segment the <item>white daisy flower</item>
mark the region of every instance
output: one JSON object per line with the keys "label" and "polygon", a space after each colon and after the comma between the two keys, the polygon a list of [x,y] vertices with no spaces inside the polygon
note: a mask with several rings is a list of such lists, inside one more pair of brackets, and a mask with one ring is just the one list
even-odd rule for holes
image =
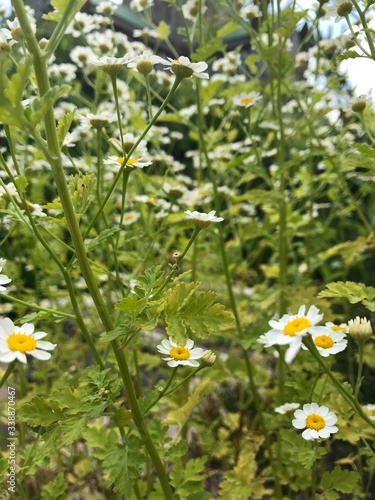
{"label": "white daisy flower", "polygon": [[275,408],[274,412],[281,414],[285,414],[294,410],[300,407],[300,404],[298,403],[287,403]]}
{"label": "white daisy flower", "polygon": [[262,96],[257,92],[253,91],[254,92],[247,93],[243,92],[240,94],[233,97],[233,102],[235,105],[242,106],[246,108],[253,106],[256,102],[260,100]]}
{"label": "white daisy flower", "polygon": [[96,66],[101,66],[101,67],[117,65],[128,65],[134,58],[135,57],[129,54],[126,54],[125,56],[118,58],[117,57],[103,56],[99,58],[96,57],[92,57],[90,62]]}
{"label": "white daisy flower", "polygon": [[162,354],[168,355],[168,357],[162,359],[168,362],[166,363],[171,367],[176,367],[179,365],[187,366],[198,367],[199,365],[198,359],[202,358],[205,352],[202,348],[194,348],[194,342],[190,339],[186,340],[185,346],[180,346],[174,342],[170,336],[169,340],[163,339],[160,345],[157,346],[157,350]]}
{"label": "white daisy flower", "polygon": [[220,222],[224,220],[222,217],[216,217],[215,215],[216,211],[214,210],[210,211],[208,214],[196,211],[190,212],[192,211],[186,210],[184,213],[187,215],[188,219],[192,220],[194,225],[197,227],[203,228],[208,226],[211,222]]}
{"label": "white daisy flower", "polygon": [[203,61],[195,63],[191,62],[189,58],[181,55],[178,59],[174,59],[170,58],[166,59],[160,58],[160,62],[168,66],[170,66],[170,70],[177,76],[184,78],[188,78],[194,75],[199,78],[208,79],[209,77],[208,73],[204,73],[208,66],[207,63],[203,62]]}
{"label": "white daisy flower", "polygon": [[[126,167],[131,168],[143,168],[152,164],[152,162],[150,161],[145,161],[141,159],[129,158],[126,163]],[[117,171],[120,167],[124,162],[124,157],[109,156],[109,158],[102,163],[116,167],[117,167]]]}
{"label": "white daisy flower", "polygon": [[150,51],[152,50],[146,49],[142,54],[135,56],[135,59],[127,65],[130,68],[134,68],[142,74],[146,75],[150,73],[153,69],[154,65],[161,62],[161,58]]}
{"label": "white daisy flower", "polygon": [[[2,292],[6,291],[6,289],[3,285],[9,284],[12,280],[7,276],[4,274],[0,274],[0,287],[0,292]],[[6,263],[6,259],[0,258],[0,273],[1,273],[2,270]]]}
{"label": "white daisy flower", "polygon": [[328,438],[331,434],[335,433],[339,430],[335,425],[337,421],[336,415],[325,406],[320,406],[314,402],[310,404],[305,404],[302,409],[296,410],[294,414],[295,419],[292,422],[293,426],[298,429],[305,429],[302,434],[302,437],[307,440],[323,438]]}
{"label": "white daisy flower", "polygon": [[[346,334],[341,331],[333,331],[327,328],[325,332],[317,334],[311,334],[316,347],[319,352],[323,357],[327,357],[332,354],[336,354],[344,350],[347,346]],[[304,345],[301,347],[306,350],[308,348]]]}
{"label": "white daisy flower", "polygon": [[138,212],[133,211],[129,211],[129,212],[124,213],[122,220],[122,224],[125,225],[130,225],[137,221],[139,219],[140,215]]}
{"label": "white daisy flower", "polygon": [[375,420],[375,404],[366,404],[368,405],[363,405],[362,408],[369,417],[371,420]]}
{"label": "white daisy flower", "polygon": [[18,360],[23,363],[27,362],[26,353],[40,360],[49,360],[52,353],[46,352],[54,349],[57,345],[46,341],[41,341],[47,334],[44,332],[34,332],[34,324],[26,323],[20,327],[14,325],[12,321],[8,318],[0,319],[0,362],[9,363]]}
{"label": "white daisy flower", "polygon": [[270,347],[274,345],[280,345],[291,344],[295,347],[302,342],[302,337],[308,333],[313,334],[320,334],[327,330],[323,327],[319,327],[315,325],[323,318],[323,314],[319,314],[319,310],[316,306],[311,306],[306,314],[306,306],[302,305],[299,309],[297,314],[295,315],[284,314],[280,320],[273,320],[269,321],[269,325],[273,328],[259,338],[258,342],[265,344],[265,347]]}

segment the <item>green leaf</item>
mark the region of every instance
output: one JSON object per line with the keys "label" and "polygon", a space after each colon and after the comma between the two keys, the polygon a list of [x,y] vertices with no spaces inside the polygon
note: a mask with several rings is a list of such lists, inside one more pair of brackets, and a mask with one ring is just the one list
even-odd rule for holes
{"label": "green leaf", "polygon": [[187,463],[181,460],[176,461],[170,474],[171,483],[174,487],[177,494],[180,498],[187,498],[193,494],[198,494],[204,491],[203,480],[203,474],[205,469],[206,457],[201,457],[189,460]]}
{"label": "green leaf", "polygon": [[177,425],[181,428],[184,426],[190,415],[199,403],[205,399],[208,394],[214,390],[215,386],[213,382],[209,380],[205,380],[199,385],[189,397],[186,403],[177,409],[170,411],[164,422],[171,425]]}
{"label": "green leaf", "polygon": [[240,29],[240,26],[231,21],[226,24],[217,32],[217,36],[221,38]]}
{"label": "green leaf", "polygon": [[192,61],[203,61],[207,62],[212,57],[218,53],[225,53],[225,45],[222,40],[218,39],[214,39],[208,44],[204,46],[197,49],[195,54],[191,56]]}
{"label": "green leaf", "polygon": [[25,192],[26,188],[28,185],[29,184],[27,179],[25,176],[21,175],[21,176],[16,177],[15,182],[16,187],[19,193],[19,194],[23,194]]}
{"label": "green leaf", "polygon": [[354,50],[349,50],[337,56],[337,60],[340,61],[346,60],[349,59],[353,59],[357,58],[362,57],[359,53]]}
{"label": "green leaf", "polygon": [[349,493],[354,494],[355,492],[359,492],[359,477],[357,472],[342,469],[337,465],[331,472],[325,471],[322,477],[321,484],[325,492],[327,490],[333,489],[338,492],[345,493]]}
{"label": "green leaf", "polygon": [[319,297],[340,298],[345,298],[352,304],[360,302],[368,309],[373,312],[375,309],[375,288],[366,285],[362,283],[358,283],[350,281],[343,282],[341,281],[328,283],[326,286],[327,290],[321,291],[318,295]]}
{"label": "green leaf", "polygon": [[41,500],[67,500],[71,497],[65,492],[68,486],[63,473],[61,471],[54,480],[44,485],[42,491],[41,496]]}
{"label": "green leaf", "polygon": [[83,431],[82,436],[86,441],[88,446],[93,449],[92,454],[95,458],[102,460],[107,456],[108,450],[116,447],[118,440],[118,433],[113,429],[109,429],[103,426],[97,422],[91,424]]}
{"label": "green leaf", "polygon": [[116,234],[120,231],[120,228],[118,226],[114,227],[105,229],[99,233],[99,235],[92,239],[87,246],[87,250],[90,251],[95,247],[99,245]]}
{"label": "green leaf", "polygon": [[233,326],[233,317],[231,313],[225,310],[224,306],[214,302],[216,297],[216,293],[212,291],[202,292],[194,296],[195,292],[200,285],[200,281],[190,283],[178,283],[167,291],[164,295],[165,299],[159,307],[159,310],[164,310],[167,334],[175,338],[176,342],[181,342],[185,336],[188,328],[200,338],[206,338],[213,331],[218,331],[227,329]]}
{"label": "green leaf", "polygon": [[176,443],[165,449],[164,457],[166,461],[174,462],[179,458],[180,458],[186,455],[188,451],[188,446],[186,442],[187,441],[181,440]]}
{"label": "green leaf", "polygon": [[163,40],[167,40],[169,38],[170,34],[170,28],[168,24],[164,21],[160,21],[157,27],[157,31],[159,36],[159,39]]}
{"label": "green leaf", "polygon": [[50,400],[48,401],[40,397],[34,397],[29,403],[25,403],[18,411],[18,417],[32,427],[42,426],[46,427],[53,423],[66,418],[57,401]]}
{"label": "green leaf", "polygon": [[59,86],[55,86],[43,95],[42,99],[34,99],[32,106],[32,113],[28,113],[27,117],[30,122],[34,125],[38,124],[44,117],[48,110],[50,110],[55,102],[69,92],[71,88],[68,84],[64,84]]}
{"label": "green leaf", "polygon": [[109,451],[103,461],[103,468],[108,477],[105,485],[113,487],[114,492],[126,497],[130,497],[135,481],[139,478],[140,470],[144,463],[144,454],[142,450],[142,442],[137,436],[131,436],[126,439],[126,443],[117,445]]}
{"label": "green leaf", "polygon": [[122,299],[121,299],[119,303],[115,305],[115,308],[125,312],[127,314],[135,316],[139,314],[144,308],[147,303],[147,298],[139,298],[135,295],[131,295],[127,297]]}
{"label": "green leaf", "polygon": [[67,113],[59,119],[57,129],[57,133],[60,147],[60,149],[66,136],[69,130],[74,117],[75,111],[76,110],[74,110]]}

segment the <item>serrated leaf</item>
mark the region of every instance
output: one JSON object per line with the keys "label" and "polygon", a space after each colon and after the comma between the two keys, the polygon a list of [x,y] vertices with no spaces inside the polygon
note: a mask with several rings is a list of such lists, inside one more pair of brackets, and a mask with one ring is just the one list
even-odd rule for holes
{"label": "serrated leaf", "polygon": [[350,303],[354,304],[360,302],[371,311],[375,311],[375,288],[366,285],[362,283],[358,283],[350,281],[342,282],[341,280],[337,282],[333,282],[326,284],[326,290],[321,291],[318,295],[319,297],[342,298],[346,298]]}
{"label": "serrated leaf", "polygon": [[116,339],[117,338],[126,336],[134,332],[130,331],[128,325],[122,324],[121,324],[117,326],[112,330],[108,332],[102,333],[100,336],[101,340],[105,342],[110,342]]}
{"label": "serrated leaf", "polygon": [[43,485],[41,496],[41,500],[69,500],[69,495],[65,492],[68,486],[63,473],[61,471],[56,477],[53,481]]}
{"label": "serrated leaf", "polygon": [[344,493],[353,493],[358,490],[359,481],[359,477],[356,472],[342,469],[337,465],[331,472],[326,471],[323,475],[321,483],[324,489],[324,490],[333,489],[339,492]]}
{"label": "serrated leaf", "polygon": [[106,456],[103,461],[103,468],[109,477],[106,481],[106,485],[113,487],[114,492],[126,497],[130,497],[135,482],[139,477],[140,469],[144,462],[144,454],[142,450],[142,442],[137,436],[131,436],[126,439],[126,443],[117,445],[108,451]]}
{"label": "serrated leaf", "polygon": [[174,487],[177,494],[180,498],[188,498],[190,494],[201,493],[203,489],[203,474],[205,469],[205,465],[207,460],[206,457],[200,457],[198,458],[189,460],[187,463],[181,460],[176,461],[170,475],[171,483]]}
{"label": "serrated leaf", "polygon": [[127,314],[135,316],[141,312],[144,308],[147,303],[147,298],[139,298],[135,295],[131,295],[122,299],[121,299],[119,303],[115,305],[115,308],[125,312]]}
{"label": "serrated leaf", "polygon": [[233,326],[233,317],[231,313],[225,310],[224,306],[218,303],[213,303],[216,297],[216,293],[212,291],[203,292],[193,295],[201,284],[198,282],[190,283],[179,283],[167,291],[165,295],[165,299],[159,307],[159,311],[164,311],[166,324],[166,328],[168,335],[174,337],[176,342],[181,342],[189,329],[196,335],[201,338],[205,338],[210,335],[212,331],[218,331],[227,329]]}
{"label": "serrated leaf", "polygon": [[26,188],[28,185],[29,184],[27,179],[25,176],[21,175],[21,176],[16,177],[15,182],[16,187],[19,194],[23,194],[25,192]]}
{"label": "serrated leaf", "polygon": [[60,118],[58,122],[57,131],[58,138],[60,147],[61,147],[66,136],[69,130],[74,117],[75,111],[76,110],[74,110],[67,113]]}
{"label": "serrated leaf", "polygon": [[42,119],[47,112],[57,100],[64,96],[72,88],[68,85],[65,84],[57,86],[57,85],[50,89],[39,99],[35,99],[32,104],[32,113],[28,113],[27,117],[30,122],[34,125],[38,124]]}
{"label": "serrated leaf", "polygon": [[24,404],[18,411],[18,417],[32,427],[42,426],[46,427],[55,422],[66,419],[66,417],[62,411],[57,401],[50,400],[48,401],[40,397],[35,397],[29,402]]}
{"label": "serrated leaf", "polygon": [[108,228],[100,232],[99,235],[94,238],[89,242],[87,246],[87,250],[90,251],[95,247],[110,238],[121,230],[120,229],[117,225],[116,227]]}
{"label": "serrated leaf", "polygon": [[86,441],[88,446],[93,449],[92,454],[94,457],[102,460],[107,456],[108,450],[115,447],[118,441],[118,433],[113,429],[109,429],[100,425],[99,423],[91,424],[83,431],[82,436]]}
{"label": "serrated leaf", "polygon": [[357,58],[362,57],[359,53],[354,50],[349,50],[337,56],[338,61],[341,61],[349,59],[353,59]]}
{"label": "serrated leaf", "polygon": [[165,449],[164,457],[166,461],[174,462],[179,458],[180,458],[186,455],[188,451],[188,446],[186,442],[187,441],[181,440],[176,443]]}

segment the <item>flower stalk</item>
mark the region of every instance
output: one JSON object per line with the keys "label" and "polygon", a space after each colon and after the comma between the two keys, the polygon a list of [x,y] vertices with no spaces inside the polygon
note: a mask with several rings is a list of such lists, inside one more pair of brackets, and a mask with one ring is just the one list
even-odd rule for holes
{"label": "flower stalk", "polygon": [[[87,256],[83,240],[71,200],[63,168],[56,128],[53,108],[51,103],[47,110],[44,119],[47,147],[50,154],[50,164],[58,193],[62,204],[67,224],[80,268],[104,328],[108,332],[114,328],[111,316],[108,311],[98,287]],[[148,431],[147,426],[139,407],[126,358],[116,338],[111,343],[120,372],[133,418],[146,448],[150,456],[160,481],[166,500],[172,500],[173,496],[165,468]],[[50,89],[46,60],[42,55],[38,44],[30,25],[26,11],[22,0],[14,0],[13,5],[24,33],[28,48],[32,56],[39,94],[42,98]]]}

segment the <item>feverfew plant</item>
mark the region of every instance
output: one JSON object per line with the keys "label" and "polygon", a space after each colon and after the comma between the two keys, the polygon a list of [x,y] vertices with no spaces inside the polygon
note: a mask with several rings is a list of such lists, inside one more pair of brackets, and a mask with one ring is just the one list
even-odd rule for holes
{"label": "feverfew plant", "polygon": [[[0,387],[7,387],[15,406],[2,421],[16,436],[15,449],[9,450],[6,432],[2,434],[0,461],[5,498],[122,498],[158,500],[298,498],[365,498],[375,489],[373,372],[375,368],[372,314],[375,310],[373,204],[375,124],[371,96],[357,94],[350,86],[341,64],[350,58],[375,60],[371,20],[374,10],[372,2],[319,2],[304,9],[295,2],[275,2],[270,10],[262,2],[132,1],[129,14],[122,2],[59,0],[41,18],[22,0],[12,0],[12,9],[0,10],[0,250]],[[329,39],[323,23],[337,20],[348,30],[341,36]],[[124,19],[134,19],[134,30],[121,31]],[[7,415],[7,401],[1,397],[2,415]],[[167,14],[178,24],[167,23]]]}

